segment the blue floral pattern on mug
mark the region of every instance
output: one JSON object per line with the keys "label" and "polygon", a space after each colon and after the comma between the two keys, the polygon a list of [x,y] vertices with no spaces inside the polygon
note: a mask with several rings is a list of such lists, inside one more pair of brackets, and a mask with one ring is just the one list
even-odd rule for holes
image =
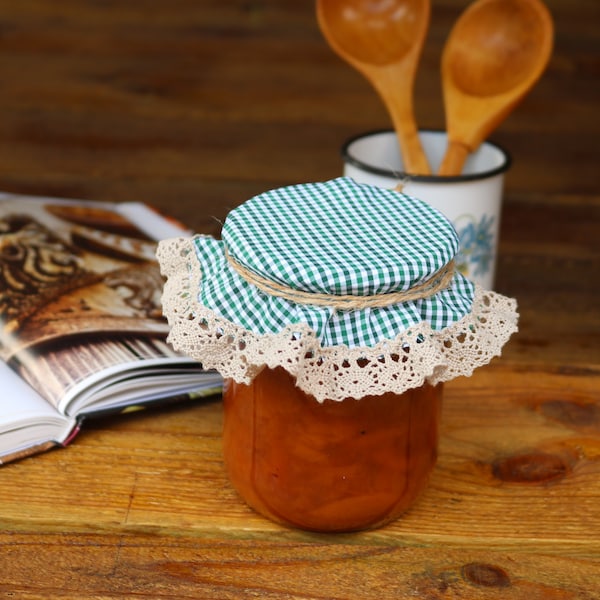
{"label": "blue floral pattern on mug", "polygon": [[464,215],[456,220],[454,224],[460,239],[461,248],[456,258],[457,269],[467,276],[483,276],[489,271],[492,264],[494,251],[494,234],[493,229],[495,217],[484,214],[479,222],[471,215]]}

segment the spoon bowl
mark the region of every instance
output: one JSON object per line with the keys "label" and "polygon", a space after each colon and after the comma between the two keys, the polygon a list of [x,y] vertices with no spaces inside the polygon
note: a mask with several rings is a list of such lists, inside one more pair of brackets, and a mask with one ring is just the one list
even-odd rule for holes
{"label": "spoon bowl", "polygon": [[417,67],[429,23],[430,0],[317,0],[317,18],[321,31],[332,49],[343,59],[369,80],[385,104],[391,117],[407,171],[412,174],[430,174],[430,169],[419,140],[413,106],[413,89]]}
{"label": "spoon bowl", "polygon": [[466,159],[509,114],[540,77],[551,55],[553,39],[553,22],[549,12],[541,0],[476,0],[460,17],[453,28],[444,49],[442,59],[442,77],[448,136],[448,148],[439,170],[439,175],[455,175],[460,173]]}

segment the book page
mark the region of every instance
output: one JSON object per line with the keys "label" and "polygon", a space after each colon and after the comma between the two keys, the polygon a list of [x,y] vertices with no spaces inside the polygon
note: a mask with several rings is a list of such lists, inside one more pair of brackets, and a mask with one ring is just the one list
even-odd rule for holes
{"label": "book page", "polygon": [[4,462],[3,457],[16,454],[20,451],[33,445],[38,445],[48,442],[63,443],[75,425],[74,420],[69,420],[62,416],[4,363],[0,361],[0,380],[2,384],[2,392],[0,398],[0,463]]}
{"label": "book page", "polygon": [[116,205],[116,209],[119,213],[132,222],[151,239],[155,240],[159,240],[184,236],[187,237],[193,233],[184,227],[185,226],[177,221],[164,216],[158,213],[148,206],[142,203],[132,202],[127,202]]}
{"label": "book page", "polygon": [[[148,237],[170,237],[183,233],[176,224],[167,221],[143,205],[135,203],[116,205],[3,195],[0,199],[0,242],[3,251],[0,255],[0,357],[47,400],[63,411],[66,402],[85,385],[87,379],[106,369],[150,359],[190,362],[173,352],[165,342],[168,326],[162,315],[161,299],[163,282],[155,256],[156,242]],[[145,232],[119,212],[131,214],[142,222]],[[198,375],[202,369],[196,364]]]}
{"label": "book page", "polygon": [[[217,374],[204,372],[195,361],[177,354],[163,339],[136,335],[97,335],[79,340],[74,338],[30,348],[20,353],[18,361],[14,361],[13,367],[17,373],[62,413],[71,415],[105,409],[107,404],[116,407],[122,407],[134,400],[138,402],[179,394],[198,391],[202,388],[215,390],[222,382]],[[143,375],[153,375],[149,380],[142,379]],[[93,409],[87,406],[93,402]]]}
{"label": "book page", "polygon": [[75,334],[104,331],[149,333],[168,330],[161,308],[162,280],[155,257],[156,243],[116,211],[93,204],[75,204],[52,200],[37,200],[18,197],[14,200],[6,199],[0,201],[0,241],[3,251],[0,257],[0,357],[7,362],[23,348]]}

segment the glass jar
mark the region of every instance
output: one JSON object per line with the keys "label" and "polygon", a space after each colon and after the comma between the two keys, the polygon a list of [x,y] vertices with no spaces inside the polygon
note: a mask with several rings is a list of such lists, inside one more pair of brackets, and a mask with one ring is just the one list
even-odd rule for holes
{"label": "glass jar", "polygon": [[224,457],[231,482],[247,503],[259,513],[277,522],[308,530],[335,532],[360,530],[377,527],[396,518],[410,507],[426,485],[437,458],[438,428],[442,396],[442,383],[435,386],[427,384],[400,394],[388,393],[356,399],[318,401],[298,388],[294,379],[281,366],[274,369],[265,368],[248,386],[228,379],[224,392]]}
{"label": "glass jar", "polygon": [[424,488],[436,460],[442,382],[465,375],[494,358],[517,327],[516,301],[475,286],[455,268],[460,239],[448,219],[426,203],[396,191],[338,178],[330,181],[295,185],[268,191],[248,200],[228,213],[220,239],[199,235],[160,243],[157,253],[167,280],[162,305],[171,327],[169,339],[175,349],[218,371],[227,382],[225,393],[224,454],[231,481],[250,506],[275,521],[308,530],[347,531],[378,527],[405,512]]}

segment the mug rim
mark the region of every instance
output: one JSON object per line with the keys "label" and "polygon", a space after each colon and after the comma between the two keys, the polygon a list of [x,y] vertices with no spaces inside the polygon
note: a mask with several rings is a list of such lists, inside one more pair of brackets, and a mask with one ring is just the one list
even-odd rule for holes
{"label": "mug rim", "polygon": [[[361,139],[385,133],[395,133],[393,129],[386,128],[373,130],[354,135],[346,140],[341,147],[341,156],[345,162],[370,173],[394,179],[409,179],[416,182],[430,183],[435,182],[461,182],[485,179],[498,175],[508,170],[512,163],[512,158],[508,151],[496,142],[485,140],[482,145],[486,144],[498,150],[502,155],[504,159],[503,163],[497,167],[476,173],[472,173],[456,175],[415,175],[402,171],[396,171],[371,165],[351,155],[349,149],[352,144]],[[433,129],[421,129],[418,133],[432,133],[446,135],[446,131]]]}

